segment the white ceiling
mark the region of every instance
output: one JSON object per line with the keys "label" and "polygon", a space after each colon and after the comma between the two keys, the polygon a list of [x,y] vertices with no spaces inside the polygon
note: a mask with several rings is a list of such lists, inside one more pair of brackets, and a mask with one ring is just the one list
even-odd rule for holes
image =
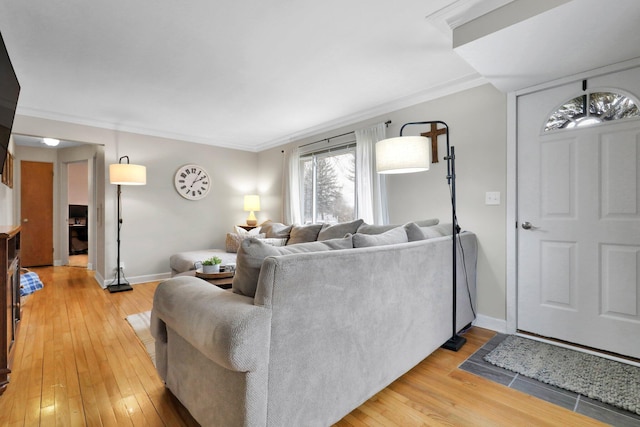
{"label": "white ceiling", "polygon": [[[439,96],[490,81],[501,89],[512,90],[616,61],[640,56],[637,25],[640,20],[640,3],[636,0],[575,0],[523,22],[475,38],[453,49],[451,27],[458,27],[496,7],[542,0],[377,0],[273,1],[193,0],[189,2],[138,0],[67,0],[63,2],[0,0],[0,27],[22,87],[18,110],[19,114],[254,151],[261,150]],[[563,25],[576,19],[574,13],[588,16],[590,25],[605,20],[612,25],[595,25],[578,34],[564,34]],[[550,65],[555,55],[578,70]],[[544,0],[554,6],[567,0]],[[566,38],[561,42],[553,39],[558,33]],[[500,79],[507,73],[509,82]],[[622,13],[612,11],[614,4]]]}

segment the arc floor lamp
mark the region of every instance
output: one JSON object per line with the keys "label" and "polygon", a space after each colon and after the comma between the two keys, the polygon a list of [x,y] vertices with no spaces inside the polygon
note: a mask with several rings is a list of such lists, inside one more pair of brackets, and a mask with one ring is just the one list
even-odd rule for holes
{"label": "arc floor lamp", "polygon": [[444,125],[446,141],[447,179],[451,191],[452,219],[452,294],[453,299],[452,318],[452,337],[443,344],[443,348],[457,352],[465,343],[466,339],[458,335],[456,330],[457,310],[457,236],[459,232],[456,213],[455,160],[455,149],[449,142],[449,127],[444,121],[407,122],[401,127],[399,137],[385,139],[376,143],[376,167],[378,173],[387,174],[412,173],[429,170],[431,161],[431,145],[429,139],[423,136],[403,136],[403,131],[406,126],[419,125]]}
{"label": "arc floor lamp", "polygon": [[[117,267],[116,279],[106,287],[112,293],[124,291],[129,291],[133,289],[124,276],[121,266],[120,249],[120,234],[122,223],[121,194],[121,185],[146,185],[146,167],[141,165],[129,164],[129,156],[121,156],[117,164],[113,164],[109,165],[110,183],[117,185]],[[122,162],[126,159],[126,163]]]}

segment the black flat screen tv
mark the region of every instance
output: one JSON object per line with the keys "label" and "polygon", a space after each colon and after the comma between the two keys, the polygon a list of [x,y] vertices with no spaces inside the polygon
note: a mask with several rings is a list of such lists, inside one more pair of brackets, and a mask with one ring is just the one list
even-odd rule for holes
{"label": "black flat screen tv", "polygon": [[11,133],[20,90],[20,86],[11,62],[1,33],[0,34],[0,173],[2,173],[7,155],[9,141]]}

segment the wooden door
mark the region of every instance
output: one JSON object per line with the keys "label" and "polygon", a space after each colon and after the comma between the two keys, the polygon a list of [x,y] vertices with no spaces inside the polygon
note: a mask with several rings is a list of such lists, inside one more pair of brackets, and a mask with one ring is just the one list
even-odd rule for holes
{"label": "wooden door", "polygon": [[[523,96],[518,99],[518,309],[517,326],[519,330],[629,356],[640,358],[640,196],[640,118],[630,118],[589,126],[545,132],[543,128],[550,113],[565,101],[581,95],[581,81]],[[588,80],[592,91],[620,88],[619,92],[640,94],[640,68]]]}
{"label": "wooden door", "polygon": [[22,242],[21,251],[22,265],[27,267],[49,265],[53,265],[53,163],[21,161],[21,206]]}

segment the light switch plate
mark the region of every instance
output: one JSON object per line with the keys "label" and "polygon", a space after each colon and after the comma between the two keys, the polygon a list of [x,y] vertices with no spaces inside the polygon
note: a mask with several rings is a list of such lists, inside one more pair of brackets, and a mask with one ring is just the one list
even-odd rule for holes
{"label": "light switch plate", "polygon": [[485,204],[488,205],[500,205],[501,201],[501,193],[499,192],[486,192],[485,199]]}

